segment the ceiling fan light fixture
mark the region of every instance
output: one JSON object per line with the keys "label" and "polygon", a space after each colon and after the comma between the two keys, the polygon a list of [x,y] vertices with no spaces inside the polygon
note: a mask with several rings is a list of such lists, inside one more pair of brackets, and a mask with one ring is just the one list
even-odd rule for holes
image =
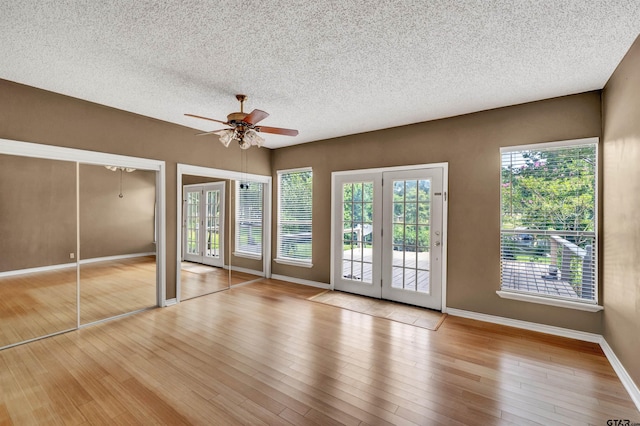
{"label": "ceiling fan light fixture", "polygon": [[228,147],[231,142],[234,138],[235,131],[232,129],[224,129],[214,133],[219,136],[219,139],[222,144],[226,147]]}
{"label": "ceiling fan light fixture", "polygon": [[255,145],[259,147],[263,147],[262,146],[265,141],[265,139],[258,135],[258,133],[254,130],[249,130],[245,132],[244,139],[245,140],[251,145]]}
{"label": "ceiling fan light fixture", "polygon": [[249,149],[252,145],[250,142],[245,139],[242,139],[238,140],[240,148],[244,150]]}

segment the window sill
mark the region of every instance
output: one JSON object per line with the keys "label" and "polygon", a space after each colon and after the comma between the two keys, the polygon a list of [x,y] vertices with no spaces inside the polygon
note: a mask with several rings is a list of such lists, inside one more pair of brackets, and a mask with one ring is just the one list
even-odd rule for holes
{"label": "window sill", "polygon": [[593,304],[553,298],[528,294],[509,291],[497,291],[496,293],[502,298],[527,302],[547,305],[591,312],[597,312],[603,310],[603,306]]}
{"label": "window sill", "polygon": [[293,266],[309,268],[313,267],[313,264],[309,262],[299,261],[294,260],[290,259],[275,258],[274,260],[276,263]]}
{"label": "window sill", "polygon": [[239,257],[246,258],[254,260],[262,260],[262,256],[260,255],[250,253],[240,252],[235,252],[234,250],[233,254],[235,257]]}

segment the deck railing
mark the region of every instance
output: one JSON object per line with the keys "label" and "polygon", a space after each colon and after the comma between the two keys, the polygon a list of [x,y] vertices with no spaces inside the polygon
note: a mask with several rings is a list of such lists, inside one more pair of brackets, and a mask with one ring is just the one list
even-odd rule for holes
{"label": "deck railing", "polygon": [[548,231],[522,229],[518,230],[503,230],[501,248],[502,288],[539,293],[556,295],[593,301],[596,300],[595,269],[595,237],[592,233],[573,231],[552,233]]}
{"label": "deck railing", "polygon": [[595,287],[594,260],[593,245],[586,245],[584,249],[569,241],[557,235],[551,235],[550,240],[550,269],[555,267],[559,274],[558,279],[570,282],[579,297],[585,299],[593,299]]}

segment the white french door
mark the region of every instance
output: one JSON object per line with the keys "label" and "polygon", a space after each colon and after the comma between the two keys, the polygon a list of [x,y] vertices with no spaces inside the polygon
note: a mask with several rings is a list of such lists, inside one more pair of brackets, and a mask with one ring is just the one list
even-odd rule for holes
{"label": "white french door", "polygon": [[183,195],[184,210],[183,215],[183,246],[184,260],[220,267],[224,267],[224,214],[225,182],[220,182],[203,185],[194,185],[184,186]]}
{"label": "white french door", "polygon": [[334,266],[333,283],[335,289],[440,310],[442,306],[443,248],[443,211],[444,195],[443,184],[444,166],[434,166],[420,169],[334,174]]}

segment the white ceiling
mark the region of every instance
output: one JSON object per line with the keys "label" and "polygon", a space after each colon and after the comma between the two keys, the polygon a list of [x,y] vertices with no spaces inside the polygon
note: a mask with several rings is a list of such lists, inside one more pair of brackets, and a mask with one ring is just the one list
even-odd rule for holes
{"label": "white ceiling", "polygon": [[176,1],[126,0],[3,0],[0,4],[0,78],[7,79],[205,131],[224,127],[182,115],[186,112],[221,119],[239,107],[233,94],[246,93],[249,97],[244,110],[262,109],[272,114],[260,124],[299,129],[299,137],[264,134],[271,148],[391,127],[602,88],[640,31],[640,1],[600,0],[461,0],[402,0],[375,2],[360,0],[262,0]]}

